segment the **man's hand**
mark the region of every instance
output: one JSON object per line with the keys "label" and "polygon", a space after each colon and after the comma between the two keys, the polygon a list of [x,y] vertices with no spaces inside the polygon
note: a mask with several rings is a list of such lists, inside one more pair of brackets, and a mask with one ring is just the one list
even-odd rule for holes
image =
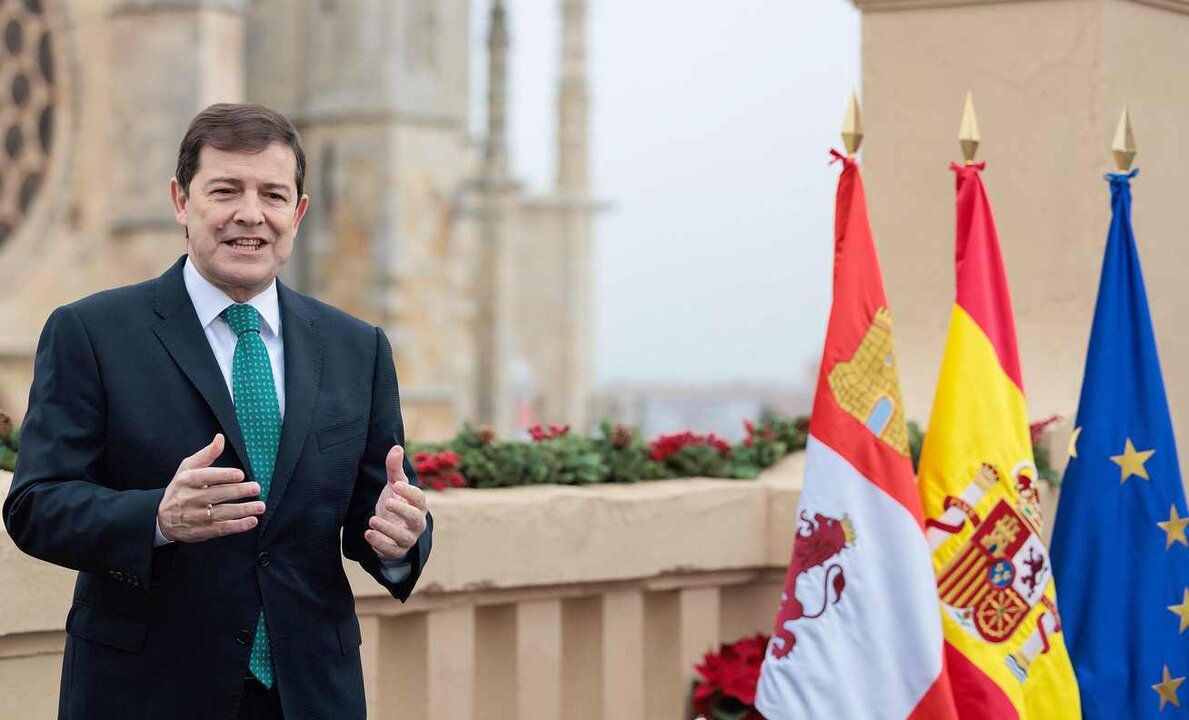
{"label": "man's hand", "polygon": [[376,504],[374,516],[369,519],[369,530],[365,531],[365,539],[381,558],[398,559],[404,556],[416,543],[426,528],[427,503],[425,494],[420,488],[410,485],[403,469],[404,449],[397,444],[391,449],[386,458],[387,482]]}
{"label": "man's hand", "polygon": [[236,503],[232,501],[259,496],[260,488],[257,483],[243,483],[244,473],[241,469],[209,467],[224,450],[224,435],[216,434],[211,444],[183,460],[165,492],[158,510],[158,520],[162,535],[170,541],[197,542],[250,530],[258,524],[258,515],[265,513],[265,504],[261,502]]}

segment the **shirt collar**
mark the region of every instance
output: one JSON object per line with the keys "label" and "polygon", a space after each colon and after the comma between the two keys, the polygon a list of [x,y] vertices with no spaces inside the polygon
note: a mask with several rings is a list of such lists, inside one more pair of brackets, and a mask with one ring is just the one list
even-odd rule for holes
{"label": "shirt collar", "polygon": [[[236,303],[227,294],[207,281],[197,270],[188,255],[183,268],[184,283],[201,325],[204,330],[230,305]],[[279,336],[280,324],[279,302],[275,277],[268,287],[248,301],[259,313],[264,326],[275,335]]]}

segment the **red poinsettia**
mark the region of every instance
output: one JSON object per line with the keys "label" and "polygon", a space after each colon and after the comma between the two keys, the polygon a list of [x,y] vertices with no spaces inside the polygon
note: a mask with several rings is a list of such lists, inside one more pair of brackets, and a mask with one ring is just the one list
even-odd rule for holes
{"label": "red poinsettia", "polygon": [[713,433],[702,435],[687,431],[661,435],[651,443],[651,458],[655,461],[659,462],[676,453],[686,446],[709,446],[714,448],[720,455],[729,456],[731,452],[730,444]]}
{"label": "red poinsettia", "polygon": [[414,467],[421,481],[421,486],[436,490],[442,490],[452,487],[466,487],[466,482],[464,476],[457,469],[462,457],[449,450],[438,453],[417,452],[414,456]]}
{"label": "red poinsettia", "polygon": [[742,442],[745,447],[751,448],[757,438],[771,442],[776,441],[776,434],[767,425],[761,429],[757,429],[754,423],[749,420],[743,420],[747,436]]}
{"label": "red poinsettia", "polygon": [[570,425],[562,425],[552,424],[546,429],[539,423],[528,428],[531,438],[536,442],[540,442],[557,438],[567,435],[570,430]]}
{"label": "red poinsettia", "polygon": [[742,720],[763,720],[762,716],[754,707],[756,688],[769,637],[761,633],[729,644],[723,644],[717,652],[706,653],[701,664],[694,666],[700,676],[694,685],[693,698],[693,707],[696,714],[709,718],[730,717]]}
{"label": "red poinsettia", "polygon": [[1030,423],[1029,427],[1031,442],[1034,447],[1040,445],[1045,431],[1052,425],[1060,421],[1062,417],[1058,415],[1053,415],[1048,418]]}

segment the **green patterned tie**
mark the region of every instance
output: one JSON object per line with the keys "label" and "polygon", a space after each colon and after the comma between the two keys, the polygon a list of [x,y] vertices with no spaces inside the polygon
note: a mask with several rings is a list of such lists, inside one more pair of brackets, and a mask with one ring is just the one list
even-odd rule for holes
{"label": "green patterned tie", "polygon": [[[226,308],[222,314],[237,336],[232,365],[232,385],[237,419],[247,447],[249,465],[261,489],[260,500],[267,501],[281,433],[281,418],[269,354],[259,332],[260,320],[258,311],[252,305],[237,303]],[[250,658],[250,671],[267,688],[273,687],[274,677],[268,636],[262,609],[259,616]]]}

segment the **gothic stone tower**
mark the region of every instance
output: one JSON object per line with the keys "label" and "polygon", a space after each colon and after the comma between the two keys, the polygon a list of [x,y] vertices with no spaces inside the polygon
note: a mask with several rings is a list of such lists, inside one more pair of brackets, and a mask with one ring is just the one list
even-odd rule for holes
{"label": "gothic stone tower", "polygon": [[582,430],[592,420],[587,415],[591,370],[591,244],[593,215],[601,207],[591,200],[589,162],[589,94],[587,66],[586,0],[559,0],[561,21],[560,66],[556,118],[557,166],[555,187],[543,194],[523,197],[517,207],[516,232],[508,238],[508,264],[514,276],[508,294],[511,351],[510,371],[519,383],[511,394],[523,413],[527,391],[535,390],[531,405],[532,414],[544,422],[568,423]]}

